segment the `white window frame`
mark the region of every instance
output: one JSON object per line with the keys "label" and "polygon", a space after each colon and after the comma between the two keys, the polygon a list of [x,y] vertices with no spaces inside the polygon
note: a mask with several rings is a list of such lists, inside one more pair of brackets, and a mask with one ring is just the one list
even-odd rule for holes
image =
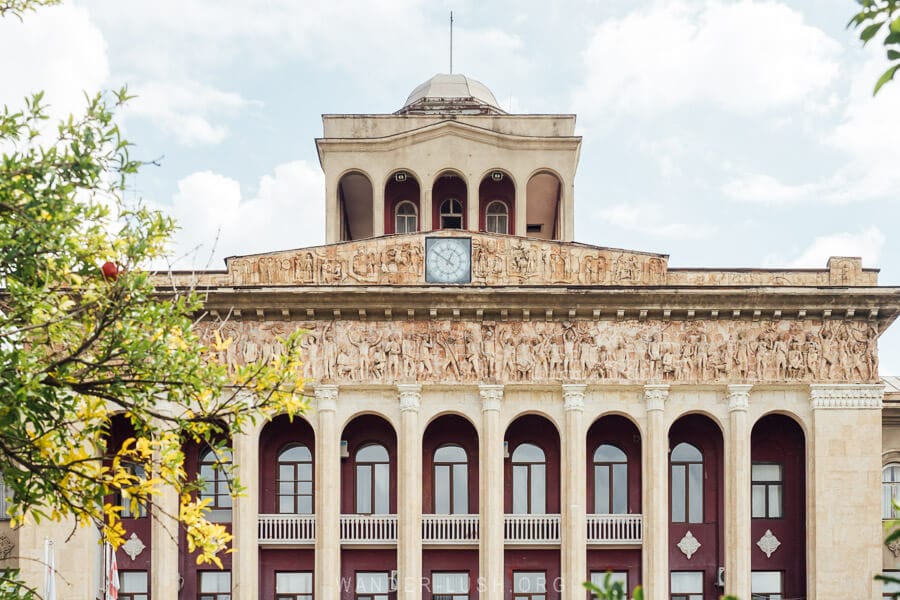
{"label": "white window frame", "polygon": [[[485,211],[485,230],[490,233],[501,234],[509,234],[509,207],[506,202],[499,200],[492,200],[487,205]],[[502,212],[498,212],[492,213],[492,207],[502,206]]]}
{"label": "white window frame", "polygon": [[[394,233],[399,234],[415,233],[419,230],[418,223],[418,208],[412,201],[404,200],[399,202],[395,205],[394,216],[394,222],[395,228]],[[407,206],[412,207],[412,213],[401,213],[401,208]],[[410,228],[410,221],[413,223]],[[401,222],[404,225],[401,227]]]}

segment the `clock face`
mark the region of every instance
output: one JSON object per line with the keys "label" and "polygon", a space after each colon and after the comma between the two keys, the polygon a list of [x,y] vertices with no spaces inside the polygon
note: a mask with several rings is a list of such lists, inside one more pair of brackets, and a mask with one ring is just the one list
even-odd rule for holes
{"label": "clock face", "polygon": [[459,238],[426,238],[426,256],[425,267],[427,283],[469,283],[471,279],[471,238]]}

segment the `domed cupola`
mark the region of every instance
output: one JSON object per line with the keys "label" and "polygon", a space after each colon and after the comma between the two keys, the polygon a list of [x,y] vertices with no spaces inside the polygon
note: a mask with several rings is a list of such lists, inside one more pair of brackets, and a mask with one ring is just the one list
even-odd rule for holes
{"label": "domed cupola", "polygon": [[461,74],[437,74],[415,88],[408,97],[404,105],[396,114],[432,115],[443,114],[478,114],[501,115],[508,114],[500,108],[494,95],[488,87],[478,81]]}

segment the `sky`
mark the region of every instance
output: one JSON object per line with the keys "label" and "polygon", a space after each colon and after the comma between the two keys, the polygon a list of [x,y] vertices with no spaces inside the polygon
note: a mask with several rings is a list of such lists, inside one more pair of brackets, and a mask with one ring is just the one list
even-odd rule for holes
{"label": "sky", "polygon": [[[454,69],[487,84],[505,110],[517,113],[575,113],[583,143],[576,183],[576,240],[589,244],[666,253],[671,267],[824,267],[830,255],[861,256],[865,267],[879,267],[881,285],[900,285],[900,239],[893,226],[900,218],[900,80],[872,96],[874,83],[887,64],[878,40],[863,49],[856,33],[844,27],[858,5],[852,0],[526,0],[485,2],[478,0],[158,0],[151,3],[114,0],[74,0],[16,19],[0,19],[0,54],[3,58],[0,104],[21,108],[24,95],[43,89],[56,117],[83,109],[84,94],[127,85],[136,96],[118,116],[135,158],[154,162],[130,182],[126,197],[171,212],[182,224],[173,248],[177,268],[222,268],[225,256],[315,245],[324,242],[324,183],[315,148],[323,113],[391,113],[401,107],[412,88],[437,73],[449,71],[449,11],[454,11]],[[881,338],[881,374],[900,375],[900,322]]]}

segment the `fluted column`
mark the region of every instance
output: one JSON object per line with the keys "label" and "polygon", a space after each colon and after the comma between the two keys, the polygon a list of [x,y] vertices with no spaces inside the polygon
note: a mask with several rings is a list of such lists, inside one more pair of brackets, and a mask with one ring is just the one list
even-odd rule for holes
{"label": "fluted column", "polygon": [[316,575],[315,580],[317,600],[340,600],[340,474],[341,470],[340,453],[340,431],[338,431],[335,414],[338,394],[338,385],[318,385],[314,388],[318,422],[318,429],[316,437],[315,499],[316,515],[316,531],[315,554]]}
{"label": "fluted column", "polygon": [[482,406],[482,427],[480,448],[480,573],[484,586],[480,596],[481,600],[503,600],[504,562],[504,475],[503,434],[500,423],[500,409],[503,396],[503,385],[481,385],[479,389]]}
{"label": "fluted column", "polygon": [[242,433],[235,435],[232,441],[233,458],[241,484],[247,489],[246,493],[234,500],[233,513],[233,546],[236,550],[232,560],[233,591],[235,599],[253,600],[259,597],[258,565],[259,561],[257,520],[258,516],[258,493],[259,488],[257,444],[255,430],[249,433]]}
{"label": "fluted column", "polygon": [[582,384],[563,384],[565,418],[564,431],[563,471],[564,483],[562,491],[562,537],[561,541],[562,555],[563,598],[574,600],[584,598],[584,590],[580,584],[587,579],[586,552],[586,522],[585,511],[586,489],[586,464],[585,433],[583,429],[583,417],[585,390],[586,386]]}
{"label": "fluted column", "polygon": [[421,598],[421,576],[422,568],[421,533],[422,477],[421,457],[422,445],[419,433],[419,411],[421,392],[421,386],[417,384],[398,384],[400,411],[399,460],[398,502],[399,506],[398,573],[399,577],[398,598],[402,600],[417,600]]}
{"label": "fluted column", "polygon": [[657,384],[644,386],[644,398],[646,406],[647,424],[646,457],[643,470],[644,558],[644,592],[646,600],[667,600],[669,583],[668,548],[669,507],[668,494],[668,438],[664,415],[665,402],[669,393],[669,386],[664,384]]}
{"label": "fluted column", "polygon": [[751,385],[728,385],[727,390],[729,416],[728,435],[725,451],[726,468],[725,547],[725,592],[742,598],[749,598],[751,591],[751,435],[747,413],[749,404]]}

